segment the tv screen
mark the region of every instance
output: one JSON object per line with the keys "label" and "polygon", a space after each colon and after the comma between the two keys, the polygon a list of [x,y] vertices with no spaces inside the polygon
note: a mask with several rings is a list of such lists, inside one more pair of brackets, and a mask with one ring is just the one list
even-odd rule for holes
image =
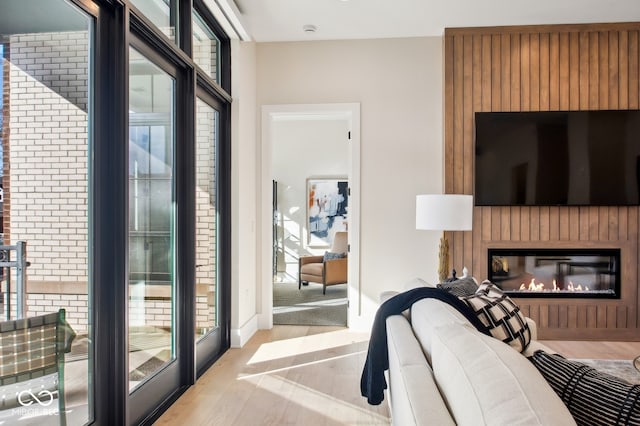
{"label": "tv screen", "polygon": [[596,111],[525,112],[475,112],[475,204],[481,206],[533,206],[537,205],[562,206],[598,205],[605,206],[639,205],[640,198],[640,110],[600,110]]}

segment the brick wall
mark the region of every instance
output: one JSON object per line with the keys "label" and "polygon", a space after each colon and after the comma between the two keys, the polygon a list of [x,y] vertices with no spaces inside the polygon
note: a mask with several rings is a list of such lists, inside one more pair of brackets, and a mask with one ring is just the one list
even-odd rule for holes
{"label": "brick wall", "polygon": [[9,174],[10,166],[9,160],[10,148],[9,137],[10,127],[10,108],[5,108],[4,105],[9,105],[10,91],[10,83],[9,79],[10,75],[9,69],[10,51],[10,45],[8,37],[1,37],[0,41],[3,45],[4,57],[0,59],[2,62],[3,83],[2,110],[3,123],[1,132],[3,155],[3,174],[2,178],[3,190],[3,195],[4,199],[2,208],[3,218],[3,238],[0,243],[4,244],[5,241],[9,241],[10,231],[10,178]]}
{"label": "brick wall", "polygon": [[[215,298],[216,262],[216,225],[215,158],[216,122],[217,117],[212,109],[199,100],[197,105],[196,162],[196,276],[198,291],[204,287],[204,302],[208,298],[213,306]],[[208,307],[205,303],[204,307],[197,308],[197,328],[209,328],[215,319],[215,306]]]}
{"label": "brick wall", "polygon": [[200,42],[195,42],[193,45],[193,56],[194,60],[198,66],[215,80],[217,80],[218,66],[218,41],[207,39]]}
{"label": "brick wall", "polygon": [[32,262],[27,272],[30,281],[87,281],[88,248],[87,145],[87,42],[85,33],[43,33],[11,36],[10,89],[10,134],[9,171],[11,202],[10,211],[11,243],[22,240],[27,242],[28,261]]}
{"label": "brick wall", "polygon": [[[27,34],[11,36],[7,43],[7,55],[10,47],[10,61],[5,61],[4,91],[7,108],[3,108],[4,125],[3,136],[5,159],[5,218],[9,219],[6,244],[22,240],[27,242],[27,259],[31,264],[27,271],[28,286],[27,315],[32,316],[56,311],[60,307],[67,309],[67,320],[78,333],[86,332],[88,320],[87,295],[88,269],[88,200],[87,58],[87,38],[84,32]],[[215,219],[215,148],[210,140],[215,128],[213,111],[198,113],[197,174],[197,276],[198,292],[196,307],[198,327],[209,328],[215,319],[216,242]],[[162,327],[171,327],[171,304],[168,286],[158,295],[130,300],[131,323]],[[199,53],[209,58],[217,55],[214,48]],[[12,309],[15,315],[15,294]]]}

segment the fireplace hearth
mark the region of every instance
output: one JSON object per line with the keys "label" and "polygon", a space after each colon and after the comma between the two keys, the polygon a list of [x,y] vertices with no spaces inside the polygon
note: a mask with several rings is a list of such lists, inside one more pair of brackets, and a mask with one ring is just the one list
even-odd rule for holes
{"label": "fireplace hearth", "polygon": [[620,299],[620,249],[488,249],[488,277],[506,293],[513,297],[560,297]]}

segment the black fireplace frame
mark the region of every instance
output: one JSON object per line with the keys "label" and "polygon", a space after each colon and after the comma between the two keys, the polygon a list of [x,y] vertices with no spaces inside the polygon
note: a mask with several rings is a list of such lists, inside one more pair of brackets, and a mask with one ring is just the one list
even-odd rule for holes
{"label": "black fireplace frame", "polygon": [[498,276],[493,274],[492,265],[493,256],[540,256],[557,257],[571,255],[571,254],[585,256],[608,256],[614,260],[610,266],[610,273],[614,278],[614,293],[580,291],[576,292],[562,291],[532,291],[504,290],[510,297],[525,298],[568,298],[577,299],[582,298],[595,299],[621,299],[621,250],[618,248],[489,248],[487,254],[487,273],[488,279],[496,284],[500,287]]}

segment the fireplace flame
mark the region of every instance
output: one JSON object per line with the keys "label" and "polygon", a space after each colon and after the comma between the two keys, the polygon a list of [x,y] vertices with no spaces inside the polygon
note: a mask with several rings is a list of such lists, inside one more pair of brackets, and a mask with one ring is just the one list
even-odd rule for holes
{"label": "fireplace flame", "polygon": [[[541,282],[537,282],[535,277],[531,279],[528,285],[522,282],[518,290],[523,291],[530,291],[539,292],[546,291],[545,286],[545,284]],[[576,292],[589,291],[589,286],[575,285],[570,281],[564,291]],[[552,291],[557,292],[562,291],[557,285],[555,278],[552,282],[552,288],[547,291]]]}

